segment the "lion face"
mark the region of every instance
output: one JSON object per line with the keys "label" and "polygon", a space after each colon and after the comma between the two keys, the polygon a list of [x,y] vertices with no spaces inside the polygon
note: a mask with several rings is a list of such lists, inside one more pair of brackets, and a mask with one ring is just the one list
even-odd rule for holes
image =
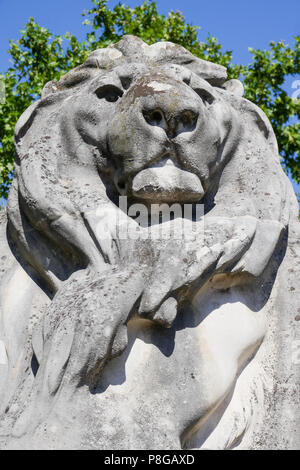
{"label": "lion face", "polygon": [[[174,64],[158,65],[133,63],[117,66],[112,70],[91,80],[87,87],[67,99],[63,107],[62,127],[66,128],[65,116],[72,116],[72,121],[66,130],[66,141],[82,139],[87,144],[97,149],[97,166],[100,174],[106,173],[116,193],[147,202],[196,202],[201,200],[217,167],[233,149],[239,129],[234,111],[224,100],[222,94],[205,80],[183,66]],[[74,137],[74,126],[78,135]]]}
{"label": "lion face", "polygon": [[[64,243],[59,270],[53,262],[54,273],[48,269],[48,261],[53,255],[57,261],[57,252],[34,260],[35,268],[55,292],[64,276],[67,263],[69,273],[81,266],[91,263],[102,266],[103,258],[91,236],[95,232],[91,212],[107,203],[119,204],[119,194],[145,203],[176,202],[182,203],[203,201],[219,185],[212,180],[219,178],[221,171],[234,155],[243,128],[224,84],[227,75],[224,67],[198,59],[180,46],[170,43],[159,43],[149,46],[135,36],[125,36],[119,43],[93,52],[84,64],[69,72],[58,82],[50,82],[44,88],[41,99],[28,108],[18,121],[15,131],[16,155],[16,177],[10,200],[19,197],[23,199],[22,212],[15,203],[9,204],[11,229],[25,256],[32,260],[26,236],[18,230],[24,212],[30,226],[54,245]],[[45,250],[49,249],[49,244],[45,242]]]}

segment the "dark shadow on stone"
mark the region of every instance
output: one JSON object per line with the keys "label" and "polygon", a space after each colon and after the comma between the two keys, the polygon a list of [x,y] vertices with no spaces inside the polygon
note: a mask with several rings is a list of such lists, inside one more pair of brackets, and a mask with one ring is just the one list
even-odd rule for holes
{"label": "dark shadow on stone", "polygon": [[[135,327],[128,326],[128,344],[124,352],[119,356],[109,361],[104,368],[96,386],[91,392],[93,394],[105,392],[110,385],[120,385],[126,382],[126,363],[136,339],[139,339],[147,344],[151,344],[158,348],[164,356],[169,357],[172,355],[175,345],[175,338],[176,330],[174,326],[169,329],[160,326],[149,320],[140,319],[134,318]],[[151,340],[147,340],[144,336],[139,333],[143,331],[142,328],[143,323],[147,326],[149,332],[149,326],[154,334],[150,334]]]}
{"label": "dark shadow on stone", "polygon": [[34,376],[34,378],[37,374],[39,368],[39,364],[35,354],[33,353],[32,359],[31,362],[31,366],[32,372]]}

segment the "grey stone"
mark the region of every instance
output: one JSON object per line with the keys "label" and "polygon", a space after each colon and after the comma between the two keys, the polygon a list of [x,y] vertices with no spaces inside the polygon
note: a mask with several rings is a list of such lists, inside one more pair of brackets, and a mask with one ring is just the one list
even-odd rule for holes
{"label": "grey stone", "polygon": [[[300,352],[299,315],[300,272],[298,205],[290,182],[281,168],[275,135],[263,111],[242,97],[243,87],[237,80],[226,81],[226,68],[197,58],[180,46],[162,42],[149,46],[134,36],[125,36],[119,43],[93,52],[85,63],[65,75],[60,81],[47,83],[40,98],[20,117],[15,130],[15,172],[6,210],[0,211],[0,449],[299,449],[299,374]],[[128,212],[119,204],[119,195],[127,198]],[[183,217],[183,206],[190,202],[190,217]],[[173,211],[173,218],[163,219],[166,207]],[[154,204],[154,219],[146,216]]]}

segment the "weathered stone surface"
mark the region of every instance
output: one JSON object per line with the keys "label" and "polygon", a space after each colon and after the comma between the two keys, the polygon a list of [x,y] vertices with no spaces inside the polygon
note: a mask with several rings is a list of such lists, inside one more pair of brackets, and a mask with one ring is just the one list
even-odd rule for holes
{"label": "weathered stone surface", "polygon": [[[292,187],[280,166],[276,141],[270,124],[261,110],[242,97],[243,87],[237,80],[226,81],[225,68],[196,58],[181,47],[170,43],[145,44],[134,36],[125,36],[118,44],[93,52],[85,63],[62,78],[45,86],[42,97],[22,115],[15,129],[16,163],[7,209],[0,212],[0,448],[17,449],[181,449],[294,449],[300,446],[299,377],[300,349],[299,320],[300,268],[298,206]],[[175,215],[171,221],[141,217],[144,206],[172,203]],[[177,216],[184,203],[192,203],[193,218]],[[123,223],[138,236],[123,236],[120,227]],[[128,212],[119,205],[119,196],[127,196]],[[183,237],[173,236],[184,224]],[[170,236],[162,236],[161,230],[168,228]],[[205,215],[196,213],[201,204]]]}

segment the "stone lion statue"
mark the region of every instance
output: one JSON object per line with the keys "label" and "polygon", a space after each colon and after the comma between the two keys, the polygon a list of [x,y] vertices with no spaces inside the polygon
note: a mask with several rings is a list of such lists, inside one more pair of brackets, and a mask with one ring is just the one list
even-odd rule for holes
{"label": "stone lion statue", "polygon": [[[93,52],[83,64],[45,87],[40,98],[21,115],[15,130],[15,172],[6,210],[1,211],[0,256],[1,289],[0,294],[0,448],[14,449],[237,449],[292,448],[299,446],[299,373],[297,297],[299,293],[299,231],[297,202],[290,183],[281,168],[275,136],[266,116],[257,106],[243,98],[243,86],[238,80],[227,80],[225,67],[196,58],[181,46],[163,41],[149,46],[135,36],[124,36],[119,43]],[[162,226],[175,229],[184,217],[176,214],[168,220],[138,222],[140,210],[154,206],[160,214],[161,205],[192,208],[186,237],[153,237]],[[138,237],[121,237],[114,221],[116,215],[140,233]],[[121,197],[126,199],[129,211],[120,208]],[[203,210],[199,217],[193,215],[198,206]]]}

